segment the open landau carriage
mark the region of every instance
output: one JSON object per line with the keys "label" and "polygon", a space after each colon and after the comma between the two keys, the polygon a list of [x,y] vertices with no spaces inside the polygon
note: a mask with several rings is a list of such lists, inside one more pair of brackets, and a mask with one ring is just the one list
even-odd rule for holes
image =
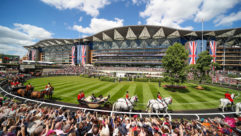
{"label": "open landau carriage", "polygon": [[97,98],[93,101],[91,96],[86,97],[83,101],[82,99],[80,102],[80,104],[86,106],[90,108],[100,108],[107,107],[105,108],[111,107],[111,105],[109,101],[108,101],[110,97],[111,96],[101,97],[95,97]]}

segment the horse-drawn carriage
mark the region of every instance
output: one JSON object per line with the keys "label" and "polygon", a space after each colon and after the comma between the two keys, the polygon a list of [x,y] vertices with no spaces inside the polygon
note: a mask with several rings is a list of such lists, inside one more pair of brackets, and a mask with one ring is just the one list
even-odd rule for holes
{"label": "horse-drawn carriage", "polygon": [[89,96],[87,97],[84,99],[79,101],[79,102],[81,106],[85,106],[89,108],[99,108],[103,107],[107,108],[112,106],[111,105],[109,101],[107,100],[111,97],[110,96],[102,97],[103,96],[95,98],[94,102],[91,96]]}
{"label": "horse-drawn carriage", "polygon": [[30,95],[26,93],[29,92],[29,93],[33,91],[34,89],[34,87],[32,87],[28,89],[26,88],[28,87],[22,85],[20,86],[9,86],[8,90],[9,88],[9,92],[11,92],[13,94],[19,95],[23,97],[27,95]]}
{"label": "horse-drawn carriage", "polygon": [[13,94],[18,95],[24,97],[36,99],[41,99],[43,100],[46,94],[47,98],[52,99],[53,92],[54,88],[53,87],[49,87],[51,88],[47,91],[48,90],[34,91],[34,87],[31,86],[29,89],[27,86],[9,86],[9,92],[11,92]]}

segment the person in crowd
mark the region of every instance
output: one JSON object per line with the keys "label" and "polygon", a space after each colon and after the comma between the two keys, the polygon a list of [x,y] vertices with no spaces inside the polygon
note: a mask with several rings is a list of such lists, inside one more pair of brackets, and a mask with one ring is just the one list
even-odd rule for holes
{"label": "person in crowd", "polygon": [[17,88],[20,84],[19,80],[15,80],[15,85]]}
{"label": "person in crowd", "polygon": [[116,135],[125,136],[178,136],[190,136],[200,135],[207,136],[226,136],[230,135],[235,136],[239,136],[241,131],[240,132],[241,124],[241,118],[236,118],[228,117],[224,118],[214,117],[213,119],[207,118],[206,119],[202,118],[199,120],[195,119],[191,120],[181,119],[176,119],[170,120],[166,117],[159,118],[153,117],[139,117],[135,115],[131,117],[127,115],[117,115],[113,114],[112,116],[104,114],[99,114],[81,111],[82,110],[72,111],[63,108],[45,107],[44,106],[40,107],[36,105],[30,104],[18,104],[9,99],[8,100],[9,104],[2,107],[0,107],[0,112],[2,116],[0,121],[1,125],[0,134],[9,136],[20,135],[24,136],[29,135],[54,136],[118,136]]}
{"label": "person in crowd", "polygon": [[230,93],[229,92],[228,90],[225,94],[225,98],[229,100],[231,103],[232,106],[233,104],[233,100]]}
{"label": "person in crowd", "polygon": [[14,88],[16,85],[14,81],[12,79],[11,84],[11,88]]}
{"label": "person in crowd", "polygon": [[2,108],[3,102],[3,97],[0,97],[0,105]]}

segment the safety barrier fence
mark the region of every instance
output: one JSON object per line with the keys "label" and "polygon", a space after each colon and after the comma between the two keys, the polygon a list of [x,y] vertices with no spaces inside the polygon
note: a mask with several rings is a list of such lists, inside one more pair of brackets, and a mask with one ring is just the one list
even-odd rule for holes
{"label": "safety barrier fence", "polygon": [[[23,100],[24,100],[25,104],[27,102],[32,102],[38,104],[39,104],[39,106],[43,105],[54,106],[62,108],[68,108],[72,109],[81,110],[85,112],[88,111],[100,112],[104,113],[108,113],[112,115],[113,114],[120,114],[135,115],[139,115],[140,117],[145,116],[157,115],[158,116],[168,116],[171,121],[172,116],[196,116],[198,120],[199,118],[200,120],[200,116],[209,116],[220,115],[223,117],[225,117],[225,115],[229,115],[236,114],[236,112],[228,112],[210,113],[153,113],[135,112],[127,112],[113,111],[107,110],[95,109],[79,107],[75,106],[71,106],[62,104],[59,104],[47,102],[36,100],[31,99],[15,95],[8,92],[2,88],[4,80],[3,82],[0,82],[0,93],[4,93],[4,97],[9,96],[10,96],[15,99],[17,98]],[[241,114],[241,111],[237,113],[240,114]]]}

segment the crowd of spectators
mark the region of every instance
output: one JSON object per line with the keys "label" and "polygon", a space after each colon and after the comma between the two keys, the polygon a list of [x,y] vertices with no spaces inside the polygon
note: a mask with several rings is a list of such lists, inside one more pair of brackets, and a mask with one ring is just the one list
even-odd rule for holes
{"label": "crowd of spectators", "polygon": [[208,118],[207,119],[193,120],[177,119],[171,120],[165,117],[160,118],[156,117],[139,117],[137,114],[131,117],[126,115],[109,115],[97,113],[84,112],[80,110],[74,111],[62,108],[46,107],[39,107],[38,105],[30,104],[23,104],[10,99],[7,99],[2,102],[3,98],[0,98],[1,102],[0,113],[0,136],[28,136],[26,135],[35,136],[231,136],[237,136],[241,134],[241,118],[235,118],[227,117],[223,119],[216,117],[212,119]]}
{"label": "crowd of spectators", "polygon": [[62,69],[60,69],[48,72],[43,72],[42,75],[64,75],[68,74],[66,75],[73,74],[83,74],[90,73],[95,69],[91,67],[86,68],[88,67],[80,66],[67,65]]}

